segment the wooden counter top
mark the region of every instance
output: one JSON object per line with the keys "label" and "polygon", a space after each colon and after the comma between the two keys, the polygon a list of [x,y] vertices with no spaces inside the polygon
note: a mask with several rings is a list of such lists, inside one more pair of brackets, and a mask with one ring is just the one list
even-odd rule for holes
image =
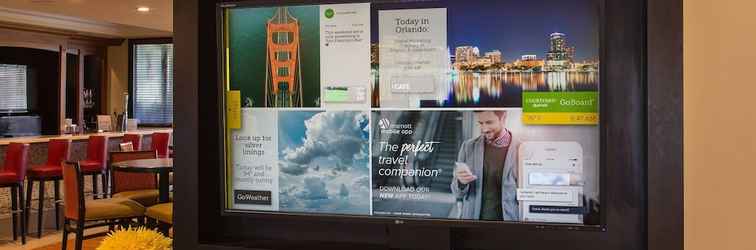
{"label": "wooden counter top", "polygon": [[89,133],[84,134],[68,135],[52,135],[34,136],[22,137],[4,138],[0,138],[0,146],[8,145],[13,142],[26,143],[30,144],[39,143],[46,143],[52,139],[70,139],[73,141],[82,140],[86,140],[89,136],[94,135],[102,135],[110,137],[121,137],[125,134],[151,134],[157,132],[172,132],[172,129],[168,128],[141,128],[137,131],[117,132]]}

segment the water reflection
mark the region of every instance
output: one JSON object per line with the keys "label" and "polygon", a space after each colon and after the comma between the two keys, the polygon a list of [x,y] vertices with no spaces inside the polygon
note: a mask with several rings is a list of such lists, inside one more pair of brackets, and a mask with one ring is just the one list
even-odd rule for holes
{"label": "water reflection", "polygon": [[448,75],[447,84],[440,89],[436,102],[423,102],[424,106],[463,107],[521,107],[521,95],[523,91],[537,91],[541,92],[556,91],[598,91],[599,72],[468,72],[454,72]]}

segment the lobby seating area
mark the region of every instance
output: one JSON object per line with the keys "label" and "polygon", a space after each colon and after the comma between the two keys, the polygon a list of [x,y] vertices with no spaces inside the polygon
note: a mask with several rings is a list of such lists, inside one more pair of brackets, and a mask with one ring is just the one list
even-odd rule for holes
{"label": "lobby seating area", "polygon": [[[167,235],[172,221],[172,201],[160,201],[159,173],[139,170],[139,164],[128,164],[140,160],[157,160],[162,152],[162,159],[169,160],[171,130],[159,130],[119,134],[107,133],[97,133],[85,136],[81,135],[72,140],[70,136],[51,137],[46,140],[0,139],[0,152],[5,154],[0,166],[0,187],[8,187],[11,192],[11,219],[6,223],[0,219],[0,226],[6,227],[13,237],[8,240],[17,241],[15,245],[24,245],[29,241],[39,240],[50,235],[58,235],[59,239],[72,234],[74,249],[81,249],[86,237],[97,237],[108,230],[138,226],[153,228]],[[118,146],[124,142],[139,145],[144,141],[150,144],[138,150],[123,150]],[[31,159],[30,152],[31,147],[40,147],[39,151],[45,151],[44,159]],[[84,231],[89,228],[101,228],[90,236]],[[159,172],[165,175],[173,170],[170,164],[165,172]],[[74,144],[81,147],[72,150]],[[48,196],[51,186],[53,195]],[[122,167],[113,167],[117,162]]]}
{"label": "lobby seating area", "polygon": [[0,1],[0,249],[95,249],[108,235],[121,229],[143,227],[158,234],[167,236],[172,224],[173,118],[173,0],[146,1],[12,1]]}

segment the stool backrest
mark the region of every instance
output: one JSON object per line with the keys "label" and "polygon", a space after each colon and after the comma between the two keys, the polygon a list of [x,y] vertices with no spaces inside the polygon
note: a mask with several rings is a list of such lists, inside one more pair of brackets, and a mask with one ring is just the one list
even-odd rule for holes
{"label": "stool backrest", "polygon": [[78,162],[65,161],[61,164],[63,169],[62,170],[63,174],[64,216],[69,219],[76,220],[83,216],[85,206],[84,202],[83,179]]}
{"label": "stool backrest", "polygon": [[103,169],[106,165],[108,148],[108,143],[109,139],[105,136],[90,136],[88,140],[87,149],[87,159],[89,160],[103,162]]}
{"label": "stool backrest", "polygon": [[152,150],[156,151],[159,158],[167,158],[169,154],[169,145],[171,133],[161,132],[155,132],[157,133],[153,133],[151,138],[152,142]]}
{"label": "stool backrest", "polygon": [[70,156],[70,150],[71,140],[67,139],[51,139],[48,143],[48,152],[47,165],[60,166],[62,162],[69,160]]}
{"label": "stool backrest", "polygon": [[122,141],[120,142],[124,143],[131,142],[133,146],[134,150],[138,151],[141,150],[141,145],[142,135],[140,134],[126,134],[122,137]]}
{"label": "stool backrest", "polygon": [[26,171],[28,164],[28,156],[29,144],[19,143],[10,143],[6,149],[5,162],[4,160],[3,172],[9,172],[16,173],[17,181],[21,182],[25,179]]}

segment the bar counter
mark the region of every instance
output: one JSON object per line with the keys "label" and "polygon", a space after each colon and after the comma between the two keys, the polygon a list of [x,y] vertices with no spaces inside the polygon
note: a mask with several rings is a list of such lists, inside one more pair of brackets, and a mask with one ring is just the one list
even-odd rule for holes
{"label": "bar counter", "polygon": [[102,135],[107,136],[111,138],[117,138],[121,137],[125,134],[136,134],[149,135],[156,132],[172,132],[172,129],[168,128],[141,128],[135,131],[117,132],[89,133],[69,135],[54,135],[32,136],[20,137],[4,138],[0,138],[0,146],[4,146],[9,144],[13,142],[33,144],[38,143],[46,143],[52,139],[70,139],[73,141],[87,140],[89,136],[98,135]]}

